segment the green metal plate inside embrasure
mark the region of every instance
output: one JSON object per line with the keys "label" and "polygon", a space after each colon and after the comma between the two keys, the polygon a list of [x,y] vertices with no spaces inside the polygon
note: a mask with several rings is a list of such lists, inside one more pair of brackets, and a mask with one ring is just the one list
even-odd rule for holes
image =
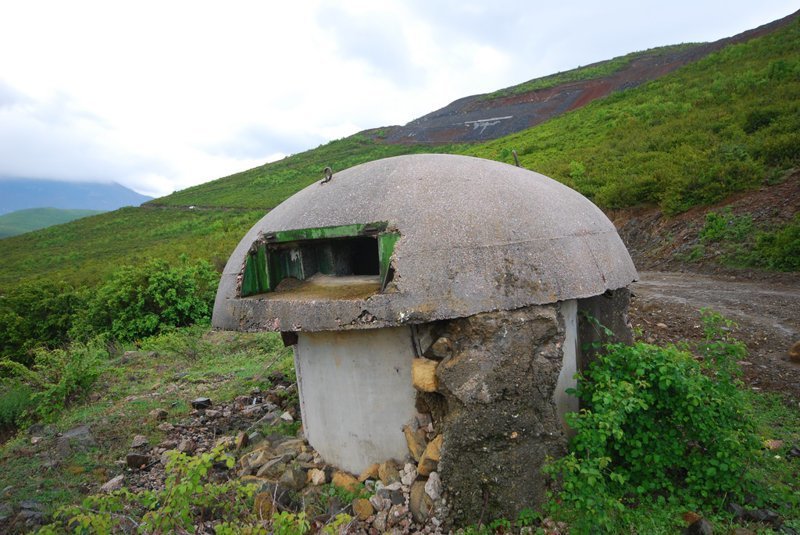
{"label": "green metal plate inside embrasure", "polygon": [[[386,232],[387,222],[359,224],[280,231],[264,235],[265,242],[252,249],[246,259],[241,289],[241,297],[274,291],[278,284],[288,276],[301,280],[307,279],[301,255],[288,255],[286,247],[297,241],[299,246],[302,242],[337,240],[352,238],[374,237],[376,241],[381,289],[385,288],[389,272],[389,266],[394,247],[400,236],[398,232]],[[330,267],[326,258],[320,258],[316,270],[308,276],[318,272],[330,274]],[[282,250],[270,251],[270,245],[282,245]]]}

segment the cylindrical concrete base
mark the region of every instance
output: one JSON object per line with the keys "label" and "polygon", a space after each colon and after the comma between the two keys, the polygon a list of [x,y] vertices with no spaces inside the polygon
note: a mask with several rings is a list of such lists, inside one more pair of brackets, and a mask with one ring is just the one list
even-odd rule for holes
{"label": "cylindrical concrete base", "polygon": [[294,355],[300,395],[302,417],[306,439],[327,462],[352,473],[359,473],[371,464],[391,459],[403,460],[407,454],[407,447],[402,428],[415,415],[415,394],[411,379],[411,367],[414,352],[410,327],[332,332],[299,333]]}

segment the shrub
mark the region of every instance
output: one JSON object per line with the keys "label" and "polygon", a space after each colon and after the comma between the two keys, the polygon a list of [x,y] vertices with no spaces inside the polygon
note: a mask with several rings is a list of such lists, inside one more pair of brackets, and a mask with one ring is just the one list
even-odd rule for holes
{"label": "shrub", "polygon": [[87,344],[73,343],[65,349],[51,349],[39,348],[34,351],[34,360],[30,367],[9,359],[0,360],[0,369],[12,378],[8,384],[17,386],[17,395],[22,396],[27,389],[30,401],[24,402],[24,398],[19,398],[25,409],[34,412],[37,416],[47,419],[58,413],[76,399],[88,392],[101,372],[108,356],[103,339],[96,339]]}
{"label": "shrub", "polygon": [[79,318],[72,334],[80,339],[99,333],[110,333],[115,339],[125,341],[137,340],[167,330],[209,320],[211,313],[218,280],[218,275],[208,262],[202,260],[190,265],[185,260],[178,266],[170,266],[165,260],[153,260],[140,267],[125,266],[114,272],[106,282],[100,286],[89,301],[84,312]]}
{"label": "shrub", "polygon": [[761,232],[756,235],[755,258],[759,259],[760,264],[770,269],[785,271],[800,271],[800,214],[797,214],[792,222],[781,228],[770,232]]}
{"label": "shrub", "polygon": [[13,429],[21,425],[24,420],[27,413],[33,408],[34,404],[31,388],[17,379],[6,379],[0,386],[0,430],[7,429]]}
{"label": "shrub", "polygon": [[688,353],[673,347],[663,348],[641,343],[630,346],[611,343],[580,379],[577,394],[584,405],[581,411],[567,416],[570,425],[576,432],[568,455],[549,464],[545,471],[562,478],[562,489],[549,505],[556,515],[564,505],[579,515],[574,526],[579,530],[595,525],[611,529],[618,515],[628,504],[661,501],[679,502],[690,508],[720,505],[725,496],[740,496],[746,488],[745,473],[758,443],[747,416],[747,403],[737,386],[736,361],[743,356],[743,346],[725,335],[727,326],[721,316],[706,312],[704,316],[707,338],[700,348],[704,358],[701,364]]}
{"label": "shrub", "polygon": [[0,357],[9,358],[28,365],[32,360],[34,347],[57,347],[68,343],[68,332],[72,325],[74,314],[83,306],[84,300],[82,293],[64,282],[30,281],[16,286],[4,295],[0,296]]}

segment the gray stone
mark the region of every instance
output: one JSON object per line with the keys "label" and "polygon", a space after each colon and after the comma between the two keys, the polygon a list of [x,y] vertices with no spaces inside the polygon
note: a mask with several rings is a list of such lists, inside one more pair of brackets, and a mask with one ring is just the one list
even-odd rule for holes
{"label": "gray stone", "polygon": [[148,445],[149,441],[147,437],[143,435],[135,435],[133,439],[131,444],[131,448],[137,449],[142,448]]}
{"label": "gray stone", "polygon": [[96,442],[88,425],[81,425],[65,432],[57,439],[56,446],[56,450],[60,455],[65,456],[74,451],[86,451],[92,447],[96,446]]}
{"label": "gray stone", "polygon": [[126,463],[129,468],[135,469],[139,469],[149,464],[150,460],[150,456],[139,453],[132,452],[126,455]]}
{"label": "gray stone", "polygon": [[442,490],[442,483],[440,478],[437,472],[433,472],[428,476],[428,480],[426,481],[424,486],[426,494],[434,501],[438,500],[441,496]]}
{"label": "gray stone", "polygon": [[211,407],[212,403],[210,399],[206,397],[200,397],[191,401],[192,408],[197,409],[207,409]]}
{"label": "gray stone", "polygon": [[120,474],[111,479],[101,486],[100,491],[105,493],[109,493],[118,490],[123,487],[124,475]]}
{"label": "gray stone", "polygon": [[284,471],[279,480],[279,484],[292,490],[298,491],[305,487],[307,479],[307,476],[305,471],[301,469],[292,467]]}
{"label": "gray stone", "polygon": [[178,444],[176,449],[180,452],[190,454],[194,453],[197,448],[197,444],[192,438],[186,438],[181,440]]}
{"label": "gray stone", "polygon": [[684,531],[685,535],[713,535],[713,526],[707,519],[701,518],[692,524]]}

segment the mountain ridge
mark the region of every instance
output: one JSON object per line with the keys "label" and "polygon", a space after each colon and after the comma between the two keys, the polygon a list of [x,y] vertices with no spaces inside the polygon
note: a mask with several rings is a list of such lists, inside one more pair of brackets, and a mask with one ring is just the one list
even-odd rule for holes
{"label": "mountain ridge", "polygon": [[0,177],[0,215],[31,208],[84,209],[102,211],[110,211],[126,206],[137,206],[153,198],[138,193],[117,183],[70,182],[47,179],[28,179],[13,177]]}

